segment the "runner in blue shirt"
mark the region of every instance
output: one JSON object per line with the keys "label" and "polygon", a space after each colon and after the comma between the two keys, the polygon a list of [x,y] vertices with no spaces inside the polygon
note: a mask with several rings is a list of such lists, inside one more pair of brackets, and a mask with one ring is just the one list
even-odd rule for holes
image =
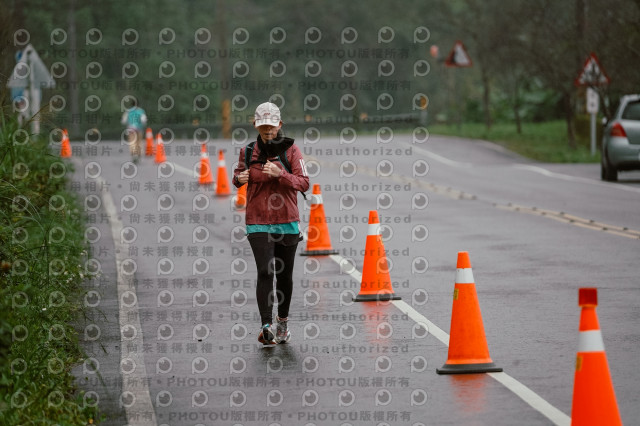
{"label": "runner in blue shirt", "polygon": [[134,102],[133,106],[126,110],[122,116],[121,123],[126,126],[127,142],[130,148],[131,155],[134,163],[138,162],[142,152],[143,130],[147,122],[147,117],[145,111],[137,105],[137,102]]}

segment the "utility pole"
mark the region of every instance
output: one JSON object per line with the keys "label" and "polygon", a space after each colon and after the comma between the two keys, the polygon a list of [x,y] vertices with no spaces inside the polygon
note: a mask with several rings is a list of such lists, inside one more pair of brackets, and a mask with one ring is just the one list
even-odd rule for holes
{"label": "utility pole", "polygon": [[[231,139],[231,115],[230,88],[231,82],[229,78],[229,68],[228,53],[220,55],[220,81],[222,98],[221,105],[222,127],[222,137],[225,139]],[[225,0],[217,0],[216,3],[218,38],[219,51],[228,49],[226,37]]]}
{"label": "utility pole", "polygon": [[[78,135],[80,132],[79,127],[79,123],[76,119],[79,115],[79,109],[78,105],[79,97],[77,73],[77,62],[76,55],[69,55],[69,88],[71,120],[71,131],[72,135]],[[67,18],[69,33],[69,47],[72,52],[77,52],[77,45],[76,22],[75,18],[76,0],[69,0],[69,4],[67,14]]]}

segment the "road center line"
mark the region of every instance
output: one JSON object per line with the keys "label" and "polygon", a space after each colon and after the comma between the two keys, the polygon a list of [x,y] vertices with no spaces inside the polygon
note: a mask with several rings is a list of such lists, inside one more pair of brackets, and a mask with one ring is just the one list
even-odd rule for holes
{"label": "road center line", "polygon": [[[153,426],[157,425],[156,417],[149,390],[143,351],[143,336],[141,324],[139,319],[137,297],[133,280],[133,274],[125,274],[123,268],[123,263],[129,246],[121,241],[122,222],[118,217],[117,209],[110,192],[104,190],[101,194],[103,206],[109,218],[111,232],[115,247],[115,255],[117,275],[117,291],[118,295],[121,357],[120,366],[122,378],[122,394],[119,401],[125,408],[128,424],[135,425]],[[123,302],[125,293],[135,295],[135,303],[129,307],[125,306]],[[98,177],[99,186],[104,188],[108,186],[102,177]],[[132,367],[133,371],[125,375],[124,369]],[[129,351],[128,346],[136,347],[137,351]],[[125,333],[133,333],[133,337],[125,337]]]}
{"label": "road center line", "polygon": [[640,237],[640,231],[623,227],[605,224],[573,215],[545,209],[531,208],[513,204],[508,205],[494,204],[494,207],[504,210],[535,215],[555,220],[563,223],[601,232],[605,232],[615,235],[638,240]]}
{"label": "road center line", "polygon": [[[486,373],[515,394],[528,404],[547,418],[556,425],[569,426],[571,422],[571,418],[545,400],[529,388],[504,372],[498,373]],[[450,336],[404,301],[400,300],[394,300],[389,302],[391,303],[417,323],[427,325],[428,332],[448,347]],[[342,265],[351,264],[345,258],[339,255],[330,255],[329,257],[339,265],[343,271]],[[355,280],[359,282],[362,276],[360,271],[353,267],[351,271],[345,271]]]}

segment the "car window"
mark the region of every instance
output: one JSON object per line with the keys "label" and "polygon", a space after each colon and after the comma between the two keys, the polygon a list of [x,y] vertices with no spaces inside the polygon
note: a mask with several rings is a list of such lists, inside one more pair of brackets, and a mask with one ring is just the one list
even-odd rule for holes
{"label": "car window", "polygon": [[639,101],[628,103],[623,113],[621,118],[627,120],[636,120],[640,121],[640,101]]}

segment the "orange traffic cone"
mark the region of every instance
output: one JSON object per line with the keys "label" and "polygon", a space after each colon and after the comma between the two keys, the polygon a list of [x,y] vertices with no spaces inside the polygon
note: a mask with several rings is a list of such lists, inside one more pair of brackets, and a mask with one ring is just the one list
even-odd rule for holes
{"label": "orange traffic cone", "polygon": [[402,299],[394,294],[390,277],[388,264],[382,239],[380,233],[380,225],[377,211],[371,209],[369,216],[368,234],[366,239],[364,261],[361,282],[361,288],[359,293],[353,300],[357,302],[366,301],[378,301],[397,300]]}
{"label": "orange traffic cone", "polygon": [[597,288],[579,288],[579,304],[581,311],[579,330],[579,339],[574,380],[574,390],[571,416],[573,425],[622,425],[611,378],[596,310],[597,302]]}
{"label": "orange traffic cone", "polygon": [[72,152],[68,135],[68,131],[64,128],[62,131],[63,136],[62,137],[62,141],[60,155],[63,158],[69,158],[72,156]]}
{"label": "orange traffic cone", "polygon": [[199,184],[204,185],[212,184],[213,180],[209,157],[206,146],[203,142],[201,152],[200,171]]}
{"label": "orange traffic cone", "polygon": [[151,129],[152,128],[147,128],[146,131],[145,135],[146,141],[146,146],[145,155],[148,156],[153,156],[154,154],[153,137],[153,133]]}
{"label": "orange traffic cone", "polygon": [[454,291],[448,357],[443,367],[436,370],[438,374],[453,374],[472,373],[499,372],[503,369],[496,366],[490,357],[478,300],[468,252],[458,252],[456,279]]}
{"label": "orange traffic cone", "polygon": [[166,157],[163,142],[162,137],[160,133],[158,133],[157,136],[156,144],[155,163],[160,164],[166,161]]}
{"label": "orange traffic cone", "polygon": [[338,254],[338,250],[332,249],[329,233],[324,210],[320,184],[314,184],[312,194],[312,202],[309,219],[309,224],[307,236],[307,245],[306,250],[299,253],[304,256],[312,255],[325,255]]}
{"label": "orange traffic cone", "polygon": [[243,185],[237,189],[237,193],[234,199],[234,208],[237,210],[241,210],[245,208],[246,208],[247,198],[246,192],[247,190],[247,184]]}
{"label": "orange traffic cone", "polygon": [[225,160],[223,151],[219,151],[218,160],[217,182],[216,191],[216,196],[225,196],[230,195],[230,191],[229,180],[227,174]]}

